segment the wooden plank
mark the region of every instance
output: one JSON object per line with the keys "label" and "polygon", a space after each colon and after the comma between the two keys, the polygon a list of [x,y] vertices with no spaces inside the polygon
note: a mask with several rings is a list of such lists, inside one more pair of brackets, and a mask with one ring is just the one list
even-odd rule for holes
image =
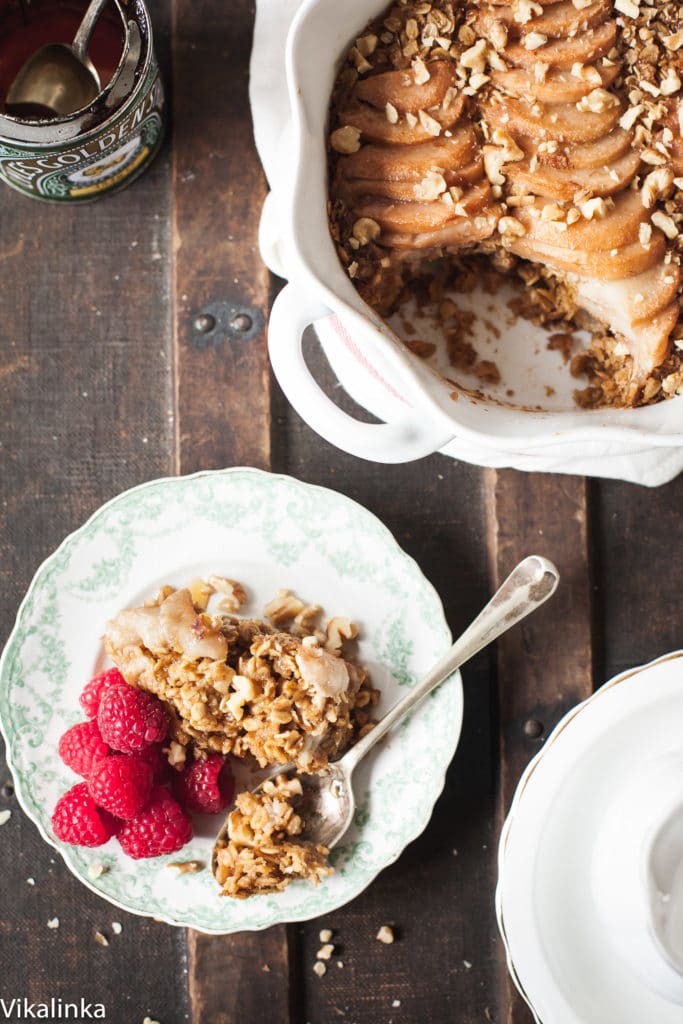
{"label": "wooden plank", "polygon": [[[172,422],[168,415],[172,402],[171,348],[168,311],[169,163],[166,151],[144,175],[126,191],[84,207],[52,206],[22,197],[0,185],[0,273],[0,343],[3,353],[0,395],[0,505],[4,527],[0,533],[0,579],[4,599],[0,611],[0,641],[5,641],[18,605],[38,564],[103,502],[128,487],[172,471]],[[13,815],[0,831],[3,865],[0,971],[3,997],[45,1001],[51,997],[105,1003],[108,1020],[139,1022],[147,1015],[168,1024],[182,1024],[187,1006],[180,963],[184,954],[184,933],[114,908],[86,889],[69,871],[20,810],[4,762],[0,770],[0,809],[10,809]],[[165,30],[163,7],[154,16],[162,37]],[[108,948],[95,943],[96,930],[109,937]],[[112,920],[123,924],[121,936],[113,934]],[[60,927],[51,930],[46,923],[56,917]]]}
{"label": "wooden plank", "polygon": [[284,927],[274,927],[263,932],[243,933],[223,937],[207,936],[191,930],[188,935],[189,965],[189,991],[193,1024],[242,1024],[249,1021],[261,1021],[265,1024],[289,1024],[289,966],[287,932]]}
{"label": "wooden plank", "polygon": [[[177,0],[174,6],[173,79],[174,113],[173,202],[176,399],[177,434],[176,465],[178,473],[242,464],[270,467],[270,386],[265,333],[270,277],[257,252],[257,224],[266,188],[253,144],[247,90],[253,7],[249,0],[234,0],[229,9],[216,0]],[[289,967],[286,928],[220,938],[188,933],[189,992],[193,1024],[227,1024],[255,1020],[289,1024]]]}
{"label": "wooden plank", "polygon": [[[551,601],[498,641],[498,667],[500,734],[500,767],[497,824],[500,829],[521,773],[546,736],[569,708],[591,694],[593,683],[591,595],[589,571],[588,503],[586,482],[582,478],[488,470],[485,474],[492,586],[498,586],[522,557],[535,553],[544,555],[556,563],[561,573],[561,584]],[[532,1017],[507,976],[501,949],[500,999],[497,1020],[515,1024],[528,1024]]]}
{"label": "wooden plank", "polygon": [[599,683],[619,672],[646,662],[683,646],[681,635],[681,593],[680,576],[677,570],[677,555],[680,544],[683,501],[683,476],[655,490],[607,480],[596,486],[596,534],[599,539],[600,572],[597,602],[599,616],[604,628],[604,641],[597,676]]}
{"label": "wooden plank", "polygon": [[233,0],[228,8],[217,0],[176,0],[173,54],[174,164],[174,194],[175,310],[178,466],[179,472],[241,464],[268,467],[270,446],[269,372],[265,341],[269,277],[257,250],[257,225],[266,187],[253,143],[247,92],[253,11],[252,0]]}

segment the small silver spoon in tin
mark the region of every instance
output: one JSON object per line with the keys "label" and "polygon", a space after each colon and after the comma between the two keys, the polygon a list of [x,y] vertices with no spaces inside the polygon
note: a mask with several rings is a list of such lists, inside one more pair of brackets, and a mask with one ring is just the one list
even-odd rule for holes
{"label": "small silver spoon in tin", "polygon": [[[559,572],[551,562],[541,556],[531,555],[520,562],[476,618],[442,658],[414,688],[387,713],[382,720],[341,758],[316,774],[298,774],[303,790],[302,806],[297,809],[305,820],[301,840],[333,848],[350,826],[355,810],[352,773],[364,756],[429,693],[478,652],[545,602],[554,592],[559,581]],[[228,843],[228,822],[227,818],[217,838],[213,853],[212,868],[215,874],[217,851]],[[297,774],[295,765],[287,765],[268,776]],[[253,791],[258,794],[263,783]]]}
{"label": "small silver spoon in tin", "polygon": [[16,114],[23,109],[42,108],[48,114],[59,116],[71,114],[92,102],[101,90],[101,84],[98,72],[88,57],[87,52],[91,36],[102,11],[110,0],[91,0],[71,45],[60,43],[54,43],[42,46],[25,62],[11,84],[7,94],[5,104],[7,112]]}

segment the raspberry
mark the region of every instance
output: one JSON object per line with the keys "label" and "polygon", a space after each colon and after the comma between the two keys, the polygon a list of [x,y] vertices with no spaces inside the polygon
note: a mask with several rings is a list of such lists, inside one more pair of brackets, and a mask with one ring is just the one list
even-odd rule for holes
{"label": "raspberry", "polygon": [[125,753],[133,753],[164,738],[168,729],[163,704],[151,695],[125,684],[112,686],[105,690],[101,696],[97,719],[103,738],[114,750]]}
{"label": "raspberry", "polygon": [[161,784],[170,782],[173,774],[167,757],[160,744],[153,744],[136,753],[136,758],[150,765],[153,770],[153,782]]}
{"label": "raspberry", "polygon": [[75,785],[59,799],[52,816],[52,825],[55,836],[62,841],[75,845],[91,847],[99,846],[107,842],[116,832],[119,826],[112,816],[96,806],[89,792],[87,783],[83,782]]}
{"label": "raspberry", "polygon": [[103,739],[96,721],[89,721],[76,724],[65,732],[59,742],[58,750],[62,761],[77,774],[87,778],[94,763],[100,760],[110,753],[110,749]]}
{"label": "raspberry", "polygon": [[113,668],[96,675],[86,684],[79,699],[80,705],[88,718],[96,718],[102,693],[109,687],[113,685],[126,683],[125,679],[118,669]]}
{"label": "raspberry", "polygon": [[176,852],[192,838],[193,833],[191,819],[166,788],[155,786],[147,807],[132,819],[124,823],[119,832],[117,837],[124,852],[133,859],[153,857]]}
{"label": "raspberry", "polygon": [[150,796],[153,783],[153,767],[135,756],[114,754],[99,761],[94,765],[88,783],[90,794],[97,805],[119,818],[124,819],[131,819],[144,808]]}
{"label": "raspberry", "polygon": [[177,797],[187,810],[200,813],[217,814],[233,801],[235,786],[229,762],[219,754],[211,754],[204,760],[197,760],[175,776],[174,789]]}

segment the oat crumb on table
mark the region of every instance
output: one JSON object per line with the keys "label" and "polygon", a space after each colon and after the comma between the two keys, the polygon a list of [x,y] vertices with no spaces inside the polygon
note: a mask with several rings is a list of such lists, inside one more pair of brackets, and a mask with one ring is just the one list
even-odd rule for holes
{"label": "oat crumb on table", "polygon": [[11,810],[7,809],[3,809],[5,810],[0,811],[0,826],[1,826],[7,823],[11,817]]}
{"label": "oat crumb on table", "polygon": [[116,935],[120,935],[123,929],[121,923],[117,921],[113,921],[111,925],[113,933]]}
{"label": "oat crumb on table", "polygon": [[325,963],[319,960],[317,960],[313,966],[313,970],[319,978],[326,974],[327,968]]}
{"label": "oat crumb on table", "polygon": [[326,929],[322,929],[319,933],[319,939],[321,943],[325,944],[330,942],[333,936],[333,931],[327,927]]}
{"label": "oat crumb on table", "polygon": [[47,921],[47,925],[48,929],[54,930],[60,927],[60,922],[58,917],[55,917]]}
{"label": "oat crumb on table", "polygon": [[105,935],[101,931],[96,931],[94,935],[95,941],[100,945],[104,947],[109,947],[109,942]]}
{"label": "oat crumb on table", "polygon": [[384,924],[379,930],[376,936],[376,939],[383,944],[392,944],[394,941],[394,934],[392,928]]}

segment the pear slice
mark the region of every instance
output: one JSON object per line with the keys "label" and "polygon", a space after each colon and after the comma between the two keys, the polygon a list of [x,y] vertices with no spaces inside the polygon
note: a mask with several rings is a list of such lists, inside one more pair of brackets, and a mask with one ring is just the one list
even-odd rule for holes
{"label": "pear slice", "polygon": [[359,80],[355,87],[355,95],[361,100],[384,112],[387,103],[391,103],[399,112],[409,112],[417,114],[419,110],[428,110],[437,104],[441,104],[448,89],[455,86],[457,81],[455,62],[441,60],[430,62],[427,67],[430,76],[427,82],[419,85],[415,83],[412,69],[391,71],[378,74]]}
{"label": "pear slice", "polygon": [[533,69],[536,64],[541,63],[561,69],[570,69],[576,63],[589,64],[608,53],[616,41],[618,30],[615,20],[609,20],[597,28],[570,38],[550,41],[544,45],[530,51],[521,45],[515,44],[507,47],[504,52],[505,61],[515,66]]}
{"label": "pear slice", "polygon": [[[338,192],[341,198],[345,200],[349,206],[354,207],[357,202],[365,197],[380,197],[401,201],[414,201],[423,198],[425,184],[428,188],[429,179],[409,181],[395,181],[379,178],[372,179],[356,178],[351,180],[339,181]],[[480,157],[456,172],[446,171],[443,175],[446,188],[456,186],[462,188],[470,184],[481,181],[484,173],[483,159]]]}
{"label": "pear slice", "polygon": [[[364,140],[393,144],[410,144],[435,138],[435,134],[418,119],[415,125],[411,126],[403,115],[396,123],[392,123],[386,118],[386,113],[370,106],[358,104],[339,113],[339,122],[341,126],[352,126],[359,130]],[[459,93],[446,108],[442,107],[429,113],[429,117],[439,125],[442,130],[452,129],[461,116],[464,107],[465,97]]]}
{"label": "pear slice", "polygon": [[593,251],[563,248],[540,242],[527,237],[513,238],[506,242],[506,246],[513,253],[534,263],[544,263],[556,270],[599,279],[603,281],[613,281],[640,274],[650,269],[665,257],[666,241],[663,233],[655,231],[647,249],[638,241],[610,251]]}
{"label": "pear slice", "polygon": [[600,87],[607,89],[622,71],[618,63],[606,67],[598,63],[592,67],[600,79],[599,83],[594,77],[580,78],[566,70],[551,69],[542,81],[537,81],[534,72],[520,68],[515,68],[504,71],[490,69],[488,73],[496,87],[514,97],[547,103],[577,102],[594,89]]}
{"label": "pear slice", "polygon": [[492,42],[495,38],[494,23],[505,23],[511,38],[523,37],[532,32],[539,32],[551,39],[559,38],[566,39],[600,25],[609,17],[612,11],[612,0],[597,0],[584,9],[577,9],[571,0],[562,0],[546,7],[541,15],[536,16],[522,24],[515,21],[513,5],[484,8],[477,17],[474,23],[475,30]]}
{"label": "pear slice", "polygon": [[560,168],[553,168],[537,162],[533,170],[529,160],[506,164],[502,170],[508,181],[520,187],[521,191],[561,201],[572,201],[577,191],[586,191],[592,195],[606,197],[616,194],[626,188],[637,174],[641,163],[640,154],[634,149],[628,149],[625,154],[609,166],[588,169]]}
{"label": "pear slice", "polygon": [[413,234],[417,234],[434,230],[443,226],[449,221],[457,217],[473,216],[491,202],[491,186],[486,179],[468,191],[457,204],[437,200],[428,202],[412,201],[403,202],[385,201],[379,198],[370,199],[353,207],[356,218],[370,218],[379,224],[383,231]]}
{"label": "pear slice", "polygon": [[578,111],[576,104],[567,103],[547,105],[530,103],[523,100],[505,98],[502,102],[490,103],[483,108],[487,122],[508,132],[519,133],[541,140],[553,140],[572,143],[585,143],[604,138],[616,127],[623,112],[623,105],[620,100],[600,113]]}
{"label": "pear slice", "polygon": [[[581,307],[594,316],[625,343],[633,360],[633,378],[636,383],[643,381],[666,359],[669,350],[671,334],[677,324],[680,311],[677,299],[648,320],[634,323],[620,302],[623,295],[622,281],[600,282],[602,289],[598,294],[595,287],[596,282],[581,280],[577,284],[577,299]],[[639,281],[638,277],[630,280]]]}
{"label": "pear slice", "polygon": [[533,205],[519,208],[516,213],[517,218],[526,226],[528,239],[560,248],[579,249],[589,252],[609,251],[632,242],[639,234],[639,225],[649,219],[649,211],[644,209],[639,192],[628,190],[614,199],[605,216],[589,220],[584,218],[569,226],[560,222],[544,218],[543,211],[548,203],[538,198]]}
{"label": "pear slice", "polygon": [[539,161],[547,166],[569,167],[575,170],[603,168],[612,164],[629,150],[632,144],[633,136],[632,132],[620,128],[616,128],[602,138],[585,144],[577,144],[565,147],[555,155],[548,154],[539,157]]}
{"label": "pear slice", "polygon": [[457,126],[450,138],[441,137],[407,146],[397,147],[370,144],[363,146],[356,153],[340,158],[337,166],[344,178],[383,179],[393,181],[421,181],[429,171],[445,172],[458,170],[475,159],[479,149],[474,130],[470,125]]}
{"label": "pear slice", "polygon": [[388,233],[382,237],[382,243],[393,249],[402,250],[408,255],[413,250],[421,251],[432,250],[436,253],[446,250],[458,253],[464,248],[473,246],[486,240],[493,234],[501,214],[500,207],[492,207],[481,211],[478,215],[472,218],[460,218],[451,222],[446,226],[435,231],[415,234]]}
{"label": "pear slice", "polygon": [[660,262],[642,274],[608,283],[593,279],[580,279],[581,293],[585,301],[591,303],[590,311],[604,319],[619,315],[626,318],[630,324],[639,325],[648,322],[659,315],[676,301],[681,279],[680,267],[676,264]]}

